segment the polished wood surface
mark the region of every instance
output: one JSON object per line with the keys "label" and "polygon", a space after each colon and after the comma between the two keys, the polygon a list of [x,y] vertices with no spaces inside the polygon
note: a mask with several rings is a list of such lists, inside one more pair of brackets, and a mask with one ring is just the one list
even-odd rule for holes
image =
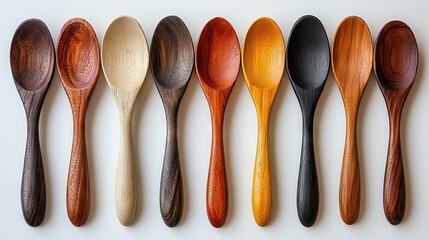
{"label": "polished wood surface", "polygon": [[30,19],[23,22],[16,30],[12,40],[10,55],[10,61],[12,73],[17,90],[21,98],[26,113],[27,121],[27,139],[25,152],[21,186],[21,205],[24,218],[28,225],[35,227],[40,225],[44,221],[46,202],[46,193],[43,163],[39,139],[39,121],[42,105],[46,94],[52,79],[55,62],[55,55],[54,46],[51,35],[48,28],[41,20],[35,19]]}
{"label": "polished wood surface", "polygon": [[59,75],[71,106],[73,118],[73,139],[67,185],[66,199],[68,216],[73,225],[77,226],[82,226],[87,220],[90,208],[90,194],[88,168],[85,133],[85,118],[90,98],[95,87],[98,78],[100,65],[100,52],[97,37],[93,29],[89,23],[83,19],[79,18],[74,18],[65,23],[60,32],[58,41],[57,58],[57,66]]}
{"label": "polished wood surface", "polygon": [[269,152],[269,121],[271,108],[283,74],[285,65],[285,46],[283,36],[281,30],[273,20],[267,17],[263,17],[256,20],[249,29],[246,35],[243,50],[243,57],[242,66],[245,80],[255,105],[258,121],[258,135],[257,146],[252,185],[252,207],[253,213],[256,223],[260,226],[266,226],[270,220],[272,209],[272,181]]}
{"label": "polished wood surface", "polygon": [[372,68],[372,59],[373,51],[371,34],[364,20],[356,16],[349,16],[342,21],[337,28],[333,39],[331,60],[333,73],[342,97],[344,104],[346,116],[346,136],[340,183],[339,197],[341,217],[346,224],[352,224],[356,222],[359,216],[360,202],[360,177],[358,153],[356,127],[357,117],[360,101],[368,81]]}
{"label": "polished wood surface", "polygon": [[135,100],[144,81],[148,68],[149,57],[147,41],[143,31],[139,24],[134,18],[124,16],[116,19],[110,24],[105,33],[102,44],[101,55],[102,68],[107,82],[116,101],[118,109],[120,121],[120,141],[116,172],[115,191],[115,207],[117,216],[121,224],[127,226],[132,224],[134,220],[136,210],[137,196],[135,165],[133,155],[132,132],[132,118]]}
{"label": "polished wood surface", "polygon": [[418,49],[415,37],[409,26],[400,21],[391,21],[384,26],[379,33],[376,41],[374,55],[374,70],[378,84],[381,90],[385,100],[389,116],[390,128],[389,145],[388,149],[384,181],[384,185],[383,202],[385,215],[387,219],[391,224],[396,225],[400,223],[404,217],[406,200],[405,179],[403,165],[400,135],[400,123],[402,110],[417,73],[418,61]]}
{"label": "polished wood surface", "polygon": [[324,28],[320,20],[313,16],[308,15],[300,18],[295,24],[292,29],[287,48],[287,70],[292,86],[297,97],[302,111],[303,126],[301,156],[297,189],[297,209],[299,220],[304,226],[309,227],[313,225],[318,215],[319,203],[319,192],[317,172],[313,141],[313,125],[314,113],[328,75],[330,66],[330,51],[329,42]]}
{"label": "polished wood surface", "polygon": [[206,199],[206,207],[209,220],[214,227],[221,227],[226,221],[228,209],[228,186],[225,165],[223,139],[223,126],[224,114],[227,102],[239,72],[240,64],[240,45],[235,31],[228,21],[222,18],[218,17],[209,21],[203,29],[199,39],[196,51],[196,70],[200,84],[206,96],[210,109],[212,121],[212,140],[210,161],[207,184]]}
{"label": "polished wood surface", "polygon": [[157,89],[163,102],[166,116],[167,133],[164,158],[161,176],[160,193],[160,209],[162,217],[166,225],[170,227],[176,226],[179,222],[181,218],[183,210],[183,190],[177,134],[177,127],[179,107],[193,70],[194,62],[194,48],[191,35],[184,22],[178,16],[168,16],[160,21],[155,30],[152,41],[150,55],[150,66]]}

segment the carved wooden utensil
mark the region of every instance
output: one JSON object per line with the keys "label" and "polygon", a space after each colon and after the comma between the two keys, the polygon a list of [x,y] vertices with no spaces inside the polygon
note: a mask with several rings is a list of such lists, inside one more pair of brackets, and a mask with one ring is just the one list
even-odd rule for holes
{"label": "carved wooden utensil", "polygon": [[404,215],[406,199],[405,181],[402,157],[400,137],[400,122],[402,109],[417,73],[418,61],[418,49],[415,37],[409,26],[400,21],[391,21],[384,26],[379,33],[377,39],[374,52],[374,69],[377,81],[385,100],[389,116],[390,128],[389,144],[387,158],[384,181],[384,188],[383,199],[385,216],[391,224],[396,225],[402,221]]}
{"label": "carved wooden utensil", "polygon": [[360,176],[358,156],[356,126],[358,109],[360,101],[368,81],[372,68],[372,59],[373,51],[371,34],[364,20],[356,16],[349,16],[342,21],[337,28],[332,45],[332,55],[331,60],[333,73],[343,99],[346,115],[346,138],[342,166],[339,195],[340,209],[341,217],[346,224],[351,224],[355,223],[359,215],[360,203]]}
{"label": "carved wooden utensil", "polygon": [[303,127],[301,155],[297,191],[297,210],[300,221],[304,226],[309,227],[313,225],[317,217],[319,202],[319,196],[318,181],[313,142],[313,122],[316,106],[325,84],[329,72],[330,64],[330,51],[329,42],[324,28],[320,20],[313,16],[306,15],[300,18],[293,27],[289,39],[287,49],[287,68],[291,83],[299,102],[302,111]]}
{"label": "carved wooden utensil", "polygon": [[39,119],[42,106],[44,99],[52,79],[55,62],[55,55],[54,46],[51,35],[48,28],[41,20],[35,19],[30,19],[23,22],[16,30],[12,40],[10,55],[10,61],[12,73],[16,87],[23,103],[27,119],[27,138],[21,187],[21,205],[24,218],[28,225],[35,227],[40,225],[43,221],[45,216],[46,196],[44,173],[43,164],[39,140]]}
{"label": "carved wooden utensil", "polygon": [[225,165],[223,143],[223,127],[224,113],[228,99],[237,78],[240,66],[240,45],[235,31],[228,21],[222,18],[218,17],[211,20],[206,24],[201,33],[196,51],[196,70],[200,84],[206,96],[210,109],[212,121],[212,140],[210,161],[207,184],[206,201],[207,212],[209,220],[214,227],[220,227],[225,223],[228,209],[228,200],[227,179]]}
{"label": "carved wooden utensil", "polygon": [[132,131],[132,118],[135,100],[144,81],[148,69],[149,55],[147,42],[143,31],[139,24],[134,18],[124,16],[116,19],[111,23],[107,29],[102,42],[101,59],[102,67],[105,77],[115,99],[117,104],[121,126],[120,129],[121,135],[120,139],[119,154],[117,163],[115,189],[115,205],[117,216],[121,224],[127,226],[132,224],[135,216],[137,195],[135,168],[133,157]]}
{"label": "carved wooden utensil", "polygon": [[285,65],[285,49],[283,36],[281,31],[277,24],[271,18],[263,17],[256,20],[249,29],[246,35],[243,50],[243,59],[242,64],[245,80],[255,105],[258,121],[258,138],[252,185],[252,204],[253,214],[256,222],[259,226],[263,226],[267,225],[271,217],[272,205],[272,193],[271,174],[269,152],[269,135],[268,131],[269,125],[269,120],[271,108],[283,74]]}
{"label": "carved wooden utensil", "polygon": [[94,89],[98,78],[100,65],[100,54],[98,42],[95,32],[89,23],[83,19],[79,18],[74,18],[65,23],[60,32],[58,41],[57,58],[57,68],[64,88],[69,99],[72,111],[74,124],[73,131],[73,141],[68,175],[66,199],[68,216],[73,225],[77,226],[82,226],[86,221],[88,217],[90,206],[90,196],[88,168],[88,162],[86,149],[85,130],[85,118],[90,98]]}
{"label": "carved wooden utensil", "polygon": [[191,76],[194,64],[194,49],[191,35],[184,22],[178,16],[168,16],[160,21],[155,30],[152,41],[150,53],[150,66],[154,80],[161,98],[163,102],[166,116],[167,133],[164,158],[161,177],[160,192],[160,209],[163,220],[167,226],[172,227],[177,225],[182,215],[183,207],[183,191],[177,135],[177,124],[179,107]]}

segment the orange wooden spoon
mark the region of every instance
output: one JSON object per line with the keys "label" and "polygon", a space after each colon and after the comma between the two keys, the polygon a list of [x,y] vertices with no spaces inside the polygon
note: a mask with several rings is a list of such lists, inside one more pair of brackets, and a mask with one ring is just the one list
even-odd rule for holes
{"label": "orange wooden spoon", "polygon": [[228,206],[228,199],[227,180],[224,157],[223,140],[223,125],[224,113],[228,99],[237,78],[240,66],[240,45],[236,33],[233,28],[227,20],[218,17],[209,21],[204,27],[200,36],[196,52],[196,70],[200,84],[206,96],[210,109],[212,120],[212,141],[210,161],[208,176],[206,198],[206,204],[208,217],[211,223],[215,227],[221,227],[226,221]]}

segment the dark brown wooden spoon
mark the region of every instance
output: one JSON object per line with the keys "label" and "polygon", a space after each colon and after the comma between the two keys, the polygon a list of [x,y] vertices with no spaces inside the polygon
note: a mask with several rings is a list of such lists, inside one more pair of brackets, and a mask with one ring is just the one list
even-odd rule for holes
{"label": "dark brown wooden spoon", "polygon": [[164,105],[167,125],[167,133],[164,158],[161,177],[160,192],[160,208],[162,217],[166,225],[170,227],[176,226],[180,220],[183,210],[183,190],[180,163],[177,136],[177,124],[179,107],[191,76],[194,64],[194,49],[191,35],[184,22],[178,16],[168,16],[160,21],[155,30],[152,41],[150,55],[150,66],[155,83]]}
{"label": "dark brown wooden spoon", "polygon": [[73,139],[67,185],[67,210],[69,218],[73,225],[78,226],[82,226],[86,221],[88,217],[90,206],[90,196],[88,168],[88,162],[86,149],[85,130],[85,118],[90,98],[94,89],[98,78],[100,67],[100,51],[97,37],[92,27],[86,20],[79,18],[75,18],[66,22],[60,32],[58,41],[57,58],[57,67],[62,83],[70,102],[73,116],[74,127],[73,134]]}
{"label": "dark brown wooden spoon", "polygon": [[196,54],[196,70],[200,84],[204,92],[209,105],[212,119],[212,141],[210,161],[207,184],[206,199],[206,207],[209,220],[214,227],[221,227],[225,223],[228,210],[228,193],[227,178],[225,164],[223,142],[223,124],[225,108],[231,92],[237,78],[240,67],[240,45],[235,31],[228,21],[220,17],[216,17],[209,21],[202,30],[198,43]]}
{"label": "dark brown wooden spoon", "polygon": [[400,21],[391,21],[382,28],[378,35],[375,47],[374,56],[374,68],[377,81],[385,100],[389,116],[390,128],[389,144],[387,158],[384,181],[384,188],[383,199],[385,216],[391,224],[396,225],[402,221],[405,210],[406,197],[405,182],[400,137],[400,122],[402,110],[417,73],[418,63],[418,49],[416,40],[412,31],[409,26]]}
{"label": "dark brown wooden spoon", "polygon": [[290,79],[292,85],[299,102],[302,111],[303,127],[301,155],[297,191],[297,210],[300,222],[305,226],[309,227],[313,225],[317,217],[319,204],[319,193],[317,171],[313,143],[313,122],[315,109],[320,96],[322,92],[328,75],[330,66],[330,51],[329,42],[323,25],[318,18],[308,15],[300,18],[295,24],[292,29],[287,48],[287,69]]}
{"label": "dark brown wooden spoon", "polygon": [[52,79],[55,62],[55,55],[54,46],[51,35],[48,28],[41,20],[35,19],[30,19],[23,22],[16,30],[12,40],[10,56],[10,61],[12,73],[16,87],[23,103],[27,119],[27,138],[21,186],[21,205],[25,221],[31,226],[38,226],[43,222],[45,214],[46,198],[46,194],[43,164],[39,139],[39,119],[42,106],[44,99]]}

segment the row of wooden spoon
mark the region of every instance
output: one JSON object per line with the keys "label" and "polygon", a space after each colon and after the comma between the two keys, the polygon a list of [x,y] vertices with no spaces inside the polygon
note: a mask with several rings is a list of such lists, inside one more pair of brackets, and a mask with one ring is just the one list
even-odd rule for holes
{"label": "row of wooden spoon", "polygon": [[272,19],[265,17],[257,19],[247,32],[242,52],[236,33],[228,21],[219,17],[210,20],[202,30],[195,52],[191,36],[184,22],[176,16],[169,16],[160,21],[155,30],[150,49],[138,21],[130,17],[120,17],[112,22],[105,33],[100,51],[97,38],[93,29],[86,20],[78,18],[66,21],[59,35],[56,57],[52,38],[48,29],[42,21],[35,19],[26,20],[17,29],[12,41],[10,60],[13,76],[27,115],[27,141],[21,190],[21,201],[24,218],[30,226],[39,226],[44,219],[46,195],[42,160],[38,134],[38,124],[42,103],[51,82],[55,63],[72,108],[74,122],[73,141],[67,185],[67,210],[70,221],[76,226],[84,225],[89,213],[89,183],[85,136],[85,116],[89,100],[98,79],[100,64],[117,103],[121,126],[121,137],[116,176],[115,205],[118,218],[123,225],[133,224],[136,206],[136,184],[131,137],[131,121],[135,100],[149,67],[165,108],[167,127],[166,145],[161,178],[160,197],[161,215],[167,226],[174,227],[181,218],[183,206],[183,192],[177,138],[177,126],[179,106],[195,65],[199,81],[207,99],[212,118],[212,145],[207,183],[206,200],[208,217],[213,227],[221,227],[225,222],[228,210],[228,195],[223,144],[223,118],[228,99],[237,78],[241,64],[246,82],[255,105],[258,119],[258,139],[252,187],[252,209],[257,225],[264,226],[270,221],[272,196],[268,129],[270,112],[285,66],[302,110],[303,124],[302,148],[297,191],[297,207],[299,219],[304,226],[312,226],[317,218],[319,198],[315,156],[313,145],[313,121],[315,109],[331,66],[343,99],[346,113],[346,140],[340,185],[340,213],[345,223],[352,224],[358,219],[360,196],[360,177],[356,138],[356,122],[359,103],[373,67],[388,108],[390,123],[390,134],[384,186],[384,210],[389,223],[398,224],[402,219],[405,207],[405,189],[399,132],[401,110],[416,75],[418,59],[417,43],[411,30],[404,22],[392,21],[385,25],[378,36],[374,52],[370,31],[362,19],[355,16],[345,18],[336,29],[331,51],[323,24],[315,16],[304,16],[295,23],[289,38],[287,52],[281,30]]}

